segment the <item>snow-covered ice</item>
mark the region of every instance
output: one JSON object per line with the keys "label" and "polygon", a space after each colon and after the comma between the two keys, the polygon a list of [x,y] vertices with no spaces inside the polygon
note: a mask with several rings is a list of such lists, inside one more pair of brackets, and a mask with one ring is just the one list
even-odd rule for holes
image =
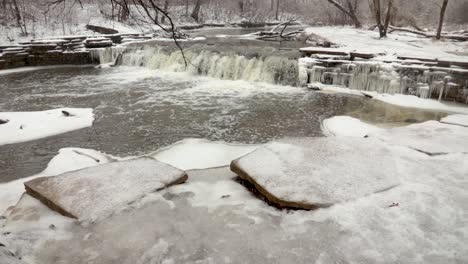
{"label": "snow-covered ice", "polygon": [[102,153],[94,150],[75,148],[65,148],[60,150],[58,154],[51,160],[44,171],[36,175],[5,183],[0,183],[0,215],[4,213],[7,208],[14,206],[24,192],[25,191],[24,182],[40,177],[58,175],[70,171],[72,171],[110,162],[113,159]]}
{"label": "snow-covered ice", "polygon": [[27,192],[33,196],[44,201],[55,210],[65,215],[76,218],[82,222],[92,222],[103,219],[145,196],[149,193],[157,191],[174,184],[186,182],[187,176],[185,172],[162,162],[147,157],[117,162],[113,162],[67,173],[57,176],[37,178],[25,183]]}
{"label": "snow-covered ice", "polygon": [[336,203],[344,202],[389,189],[399,184],[398,173],[393,154],[384,144],[374,139],[333,137],[329,138],[316,138],[290,139],[271,143],[233,162],[231,166],[236,172],[240,170],[240,176],[256,185],[257,189],[271,201],[281,206],[301,208],[308,208],[330,206]]}
{"label": "snow-covered ice", "polygon": [[468,107],[465,105],[453,103],[448,103],[442,102],[432,99],[425,99],[417,97],[412,95],[394,94],[393,95],[387,94],[375,94],[374,98],[381,101],[392,104],[405,107],[409,107],[423,109],[429,109],[450,112],[459,113],[463,113],[468,114]]}
{"label": "snow-covered ice", "polygon": [[[7,120],[9,121],[5,124],[0,125],[0,145],[16,143],[34,140],[76,130],[83,128],[92,126],[94,119],[93,109],[87,108],[61,108],[51,110],[35,112],[0,112],[0,119]],[[71,116],[65,116],[61,111],[67,111]]]}
{"label": "snow-covered ice", "polygon": [[406,146],[423,152],[435,155],[439,154],[460,152],[461,153],[468,153],[468,128],[460,126],[445,124],[435,121],[428,121],[426,122],[402,127],[394,128],[380,132],[370,133],[369,137],[375,137],[396,145]]}
{"label": "snow-covered ice", "polygon": [[161,149],[149,156],[183,170],[204,169],[217,167],[228,166],[232,160],[247,154],[254,150],[259,146],[255,145],[251,145],[231,144],[223,142],[215,142],[202,139],[186,139],[169,146]]}
{"label": "snow-covered ice", "polygon": [[441,119],[441,122],[444,123],[456,125],[464,126],[468,127],[468,115],[465,115],[457,114],[455,115],[450,115],[446,117]]}
{"label": "snow-covered ice", "polygon": [[318,88],[319,86],[321,92],[330,93],[338,93],[354,95],[359,96],[364,96],[364,93],[370,95],[373,99],[377,100],[394,105],[405,107],[449,112],[455,113],[468,114],[468,107],[462,104],[456,103],[441,102],[433,99],[425,99],[417,97],[418,96],[399,94],[380,94],[376,92],[359,90],[355,90],[348,88],[330,85],[326,85],[318,83],[314,83]]}
{"label": "snow-covered ice", "polygon": [[368,133],[377,133],[383,131],[383,129],[370,124],[365,123],[358,119],[347,116],[336,116],[331,118],[327,119],[322,122],[322,129],[325,135],[330,136],[340,136],[363,137],[370,134]]}
{"label": "snow-covered ice", "polygon": [[[22,221],[30,214],[18,212],[21,221],[0,225],[0,233],[11,232],[0,239],[13,252],[27,261],[38,264],[65,263],[78,263],[85,259],[90,263],[139,263],[146,260],[157,260],[163,263],[373,263],[462,263],[468,256],[466,241],[468,230],[466,226],[468,169],[468,155],[460,153],[436,156],[431,156],[403,147],[389,146],[395,153],[398,170],[404,172],[399,174],[400,184],[392,189],[333,206],[312,211],[296,211],[278,210],[261,201],[243,186],[232,180],[233,174],[224,168],[188,172],[190,178],[187,183],[169,188],[148,196],[140,203],[134,204],[131,210],[126,210],[94,225],[83,226],[62,222],[68,219],[48,210],[40,210],[41,220]],[[88,166],[96,164],[95,159],[74,153],[71,148],[61,152],[55,162],[50,162],[47,171],[61,173],[66,164]],[[90,150],[79,150],[99,159],[106,160],[107,156]],[[54,221],[47,221],[49,213],[56,217]],[[51,223],[57,228],[47,228]],[[336,168],[327,166],[331,171]]]}

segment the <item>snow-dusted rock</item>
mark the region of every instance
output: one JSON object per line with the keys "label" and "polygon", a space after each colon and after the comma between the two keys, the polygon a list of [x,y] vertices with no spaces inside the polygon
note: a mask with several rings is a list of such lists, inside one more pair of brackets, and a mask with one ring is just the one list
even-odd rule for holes
{"label": "snow-dusted rock", "polygon": [[468,127],[468,115],[457,114],[455,115],[450,115],[442,119],[441,120],[442,123],[464,126]]}
{"label": "snow-dusted rock", "polygon": [[468,128],[460,126],[445,124],[435,121],[427,121],[427,122],[401,127],[390,129],[382,132],[372,133],[371,132],[370,137],[375,137],[383,140],[389,143],[409,147],[433,155],[448,153],[452,153],[461,152],[468,153]]}
{"label": "snow-dusted rock", "polygon": [[27,193],[37,198],[54,210],[66,216],[79,219],[80,221],[91,222],[102,219],[122,209],[148,194],[172,185],[182,183],[188,179],[185,172],[166,164],[150,158],[139,158],[131,160],[109,163],[63,174],[58,176],[37,178],[25,183]]}
{"label": "snow-dusted rock", "polygon": [[151,155],[153,158],[166,163],[183,170],[204,169],[217,167],[228,166],[232,160],[247,154],[256,149],[259,145],[248,145],[232,144],[224,142],[217,142],[201,139],[185,139],[167,147],[161,149]]}
{"label": "snow-dusted rock", "polygon": [[53,176],[67,172],[107,163],[113,161],[113,159],[106,155],[98,151],[88,149],[72,148],[64,148],[59,150],[59,154],[54,157],[48,164],[46,169],[39,174],[5,183],[0,183],[0,216],[4,213],[7,208],[16,204],[20,198],[24,191],[24,182],[40,177],[47,176]]}
{"label": "snow-dusted rock", "polygon": [[[56,135],[87,127],[92,126],[94,119],[93,109],[67,108],[62,108],[60,109],[56,109],[37,112],[0,112],[0,119],[9,121],[7,123],[0,125],[0,145],[16,143],[28,141]],[[63,115],[62,110],[71,114],[69,116]]]}
{"label": "snow-dusted rock", "polygon": [[337,116],[324,120],[322,124],[322,130],[326,136],[342,136],[363,137],[371,133],[375,133],[383,131],[383,129],[377,127],[363,122],[361,120],[347,116]]}
{"label": "snow-dusted rock", "polygon": [[351,200],[371,194],[389,189],[399,184],[398,174],[393,154],[384,144],[374,139],[343,137],[334,137],[330,138],[307,138],[291,139],[278,142],[274,142],[232,162],[231,169],[243,179],[252,183],[261,194],[265,196],[268,201],[280,207],[311,209],[318,207],[326,207],[334,204]]}

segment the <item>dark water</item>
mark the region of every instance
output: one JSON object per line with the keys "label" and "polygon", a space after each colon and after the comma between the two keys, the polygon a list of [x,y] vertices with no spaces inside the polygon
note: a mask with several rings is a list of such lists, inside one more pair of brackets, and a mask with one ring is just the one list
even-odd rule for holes
{"label": "dark water", "polygon": [[96,115],[95,123],[92,127],[52,137],[24,143],[0,146],[0,183],[11,180],[32,175],[41,171],[60,148],[69,147],[91,148],[110,154],[121,156],[144,154],[186,138],[202,138],[243,143],[261,143],[284,137],[321,136],[320,124],[322,120],[335,115],[349,114],[376,122],[397,122],[410,118],[422,120],[439,118],[439,114],[430,112],[407,110],[360,98],[341,95],[322,94],[299,88],[241,81],[222,81],[210,78],[192,76],[182,73],[170,73],[134,67],[120,67],[104,69],[86,68],[57,68],[4,75],[0,75],[0,111],[36,111],[64,107],[93,108]]}

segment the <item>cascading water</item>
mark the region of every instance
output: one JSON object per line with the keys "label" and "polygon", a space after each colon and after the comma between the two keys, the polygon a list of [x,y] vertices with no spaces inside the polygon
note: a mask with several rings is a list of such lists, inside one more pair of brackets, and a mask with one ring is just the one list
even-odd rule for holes
{"label": "cascading water", "polygon": [[209,50],[194,51],[189,49],[184,52],[188,62],[187,68],[180,51],[167,51],[162,48],[148,47],[142,48],[131,48],[125,51],[119,60],[119,64],[131,66],[139,66],[166,71],[177,72],[188,72],[192,74],[207,76],[219,79],[255,81],[266,82],[276,84],[295,86],[299,84],[299,72],[297,59],[290,59],[286,57],[276,56],[253,56],[241,55],[231,52],[221,52]]}
{"label": "cascading water", "polygon": [[114,64],[119,56],[125,51],[126,47],[124,46],[112,46],[114,47],[90,49],[90,54],[93,59],[97,61],[101,64]]}

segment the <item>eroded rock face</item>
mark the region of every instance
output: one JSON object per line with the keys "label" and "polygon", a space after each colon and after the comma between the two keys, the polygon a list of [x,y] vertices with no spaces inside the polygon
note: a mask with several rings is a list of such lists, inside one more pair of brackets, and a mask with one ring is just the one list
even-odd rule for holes
{"label": "eroded rock face", "polygon": [[126,161],[110,163],[67,173],[58,176],[38,178],[25,183],[27,193],[40,200],[49,207],[63,215],[77,219],[81,221],[92,222],[105,218],[148,194],[172,185],[182,183],[187,180],[187,174],[183,171],[169,165],[150,158],[140,158]]}
{"label": "eroded rock face", "polygon": [[271,143],[231,163],[231,170],[236,173],[243,179],[253,184],[258,191],[271,203],[279,207],[293,208],[310,210],[319,207],[326,207],[334,204],[348,201],[374,193],[384,191],[399,185],[398,172],[393,155],[384,143],[374,139],[344,137],[342,138],[310,138],[290,139]]}

